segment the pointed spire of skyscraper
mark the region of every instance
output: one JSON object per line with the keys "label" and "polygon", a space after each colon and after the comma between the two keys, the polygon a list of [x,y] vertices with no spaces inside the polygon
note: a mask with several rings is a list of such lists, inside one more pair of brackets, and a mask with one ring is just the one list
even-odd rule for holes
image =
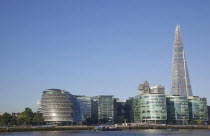
{"label": "pointed spire of skyscraper", "polygon": [[183,46],[182,43],[180,27],[180,25],[178,25],[176,26],[175,35],[174,47],[173,56],[172,73],[172,78],[171,91],[171,95],[192,96],[192,91],[189,76],[186,59]]}

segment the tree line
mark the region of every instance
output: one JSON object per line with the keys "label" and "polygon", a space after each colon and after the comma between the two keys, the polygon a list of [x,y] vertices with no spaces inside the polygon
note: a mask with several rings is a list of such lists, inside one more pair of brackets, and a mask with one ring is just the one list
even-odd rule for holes
{"label": "tree line", "polygon": [[44,119],[42,115],[42,113],[34,112],[29,108],[28,107],[21,113],[19,114],[21,115],[14,114],[10,114],[6,112],[4,114],[0,115],[0,126],[25,126],[38,125],[42,125],[44,123]]}

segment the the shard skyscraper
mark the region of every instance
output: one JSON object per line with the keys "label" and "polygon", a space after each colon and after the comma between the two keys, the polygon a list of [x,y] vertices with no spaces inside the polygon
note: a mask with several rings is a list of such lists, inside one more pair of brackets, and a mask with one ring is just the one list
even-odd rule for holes
{"label": "the shard skyscraper", "polygon": [[189,96],[193,96],[190,81],[189,76],[186,59],[182,42],[180,29],[180,25],[177,25],[176,27],[175,34],[174,49],[173,53],[172,76],[171,93],[171,95]]}

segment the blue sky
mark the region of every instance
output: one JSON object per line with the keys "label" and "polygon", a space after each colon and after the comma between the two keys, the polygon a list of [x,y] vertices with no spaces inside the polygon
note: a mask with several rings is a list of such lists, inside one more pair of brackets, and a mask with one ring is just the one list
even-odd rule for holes
{"label": "blue sky", "polygon": [[30,107],[35,111],[36,101],[41,98],[43,89],[52,88],[57,88],[67,90],[71,93],[90,96],[109,94],[121,99],[125,99],[135,96],[139,93],[137,89],[138,85],[146,80],[150,83],[151,86],[162,85],[166,87],[165,93],[170,94],[172,56],[175,26],[180,23],[181,28],[183,43],[185,49],[193,92],[196,95],[208,98],[208,104],[210,104],[210,90],[209,86],[210,80],[210,63],[207,62],[210,58],[210,43],[209,39],[210,35],[210,0],[178,0],[174,1],[162,0],[87,0],[38,0],[34,1],[30,0],[1,0],[0,5],[0,113],[6,112],[16,112],[21,111],[26,107]]}

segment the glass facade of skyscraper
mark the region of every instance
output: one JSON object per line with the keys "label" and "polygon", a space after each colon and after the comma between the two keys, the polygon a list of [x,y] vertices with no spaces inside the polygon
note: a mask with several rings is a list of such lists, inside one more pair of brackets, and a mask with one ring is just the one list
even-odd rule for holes
{"label": "glass facade of skyscraper", "polygon": [[93,118],[97,118],[99,121],[99,122],[103,120],[105,121],[103,122],[113,122],[114,120],[114,97],[111,95],[99,95],[101,96],[96,96],[91,98],[92,100],[91,99],[92,107],[92,113],[91,117]]}
{"label": "glass facade of skyscraper", "polygon": [[176,26],[175,35],[174,46],[173,55],[172,72],[172,76],[171,91],[171,95],[175,95],[186,96],[193,96],[193,94],[190,81],[188,70],[187,63],[185,55],[185,53],[182,42],[181,34],[180,25],[178,25]]}
{"label": "glass facade of skyscraper", "polygon": [[112,96],[100,96],[99,99],[99,103],[98,107],[99,105],[98,114],[99,119],[108,119],[109,122],[113,122],[114,116],[114,97]]}
{"label": "glass facade of skyscraper", "polygon": [[188,124],[189,117],[189,113],[188,102],[187,97],[181,96],[166,96],[167,109],[168,119],[168,123],[171,124],[177,124],[184,125]]}
{"label": "glass facade of skyscraper", "polygon": [[189,123],[192,124],[207,124],[208,119],[208,115],[207,102],[206,98],[201,98],[194,96],[190,96],[188,97],[189,113]]}
{"label": "glass facade of skyscraper", "polygon": [[98,97],[91,97],[91,118],[97,120],[98,120],[98,109],[99,101]]}
{"label": "glass facade of skyscraper", "polygon": [[139,95],[135,97],[133,102],[134,110],[134,122],[137,123],[145,122],[150,123],[158,123],[163,124],[161,123],[166,123],[167,117],[166,99],[164,94],[151,94],[147,95]]}

